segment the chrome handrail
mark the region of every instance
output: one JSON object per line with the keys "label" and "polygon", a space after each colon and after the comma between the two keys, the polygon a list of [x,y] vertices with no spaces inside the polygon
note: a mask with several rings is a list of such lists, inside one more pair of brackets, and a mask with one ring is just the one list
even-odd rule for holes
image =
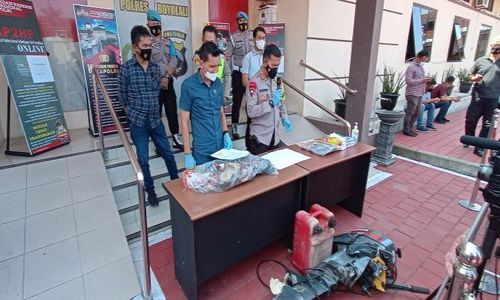
{"label": "chrome handrail", "polygon": [[100,147],[101,154],[105,157],[105,151],[103,134],[102,129],[101,114],[99,105],[100,100],[98,96],[97,87],[98,84],[103,96],[104,100],[109,110],[111,116],[114,122],[121,141],[136,175],[138,190],[138,203],[140,212],[141,230],[141,238],[143,249],[144,262],[143,267],[144,267],[145,289],[143,289],[143,295],[144,299],[151,299],[151,279],[149,257],[149,252],[147,228],[147,224],[145,198],[144,177],[135,153],[132,148],[129,140],[120,122],[107,91],[95,67],[92,72],[92,77],[94,90],[94,94],[96,101],[97,123],[99,131]]}
{"label": "chrome handrail", "polygon": [[336,80],[324,73],[306,63],[304,60],[300,60],[300,64],[310,70],[324,78],[332,82],[340,87],[344,89],[351,94],[356,94],[357,92],[357,90],[352,89],[347,86],[339,81]]}
{"label": "chrome handrail", "polygon": [[347,136],[351,136],[351,125],[349,122],[321,103],[304,92],[297,87],[292,84],[288,81],[282,78],[282,82],[286,84],[288,86],[293,90],[308,100],[313,104],[331,116],[335,118],[345,126],[346,130],[346,134]]}

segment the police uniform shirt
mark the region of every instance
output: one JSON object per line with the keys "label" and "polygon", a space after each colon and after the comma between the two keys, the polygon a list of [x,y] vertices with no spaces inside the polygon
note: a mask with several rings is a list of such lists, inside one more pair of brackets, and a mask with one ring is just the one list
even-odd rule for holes
{"label": "police uniform shirt", "polygon": [[160,42],[157,42],[156,39],[152,38],[152,55],[151,60],[157,63],[160,67],[161,76],[172,76],[175,74],[167,74],[167,67],[176,67],[178,62],[178,58],[174,56],[172,58],[170,55],[170,40],[161,38]]}
{"label": "police uniform shirt", "polygon": [[179,104],[180,109],[185,111],[190,112],[190,116],[193,140],[193,157],[199,165],[213,159],[209,156],[223,147],[223,134],[220,113],[223,106],[223,89],[221,81],[218,78],[208,86],[199,71],[188,78],[182,83],[181,92],[181,96]]}
{"label": "police uniform shirt", "polygon": [[269,77],[264,78],[261,72],[258,72],[249,82],[245,95],[247,104],[247,109],[248,117],[251,118],[250,129],[250,135],[256,137],[259,143],[260,143],[270,146],[273,134],[275,135],[273,147],[278,144],[280,140],[278,132],[278,128],[281,124],[281,120],[287,118],[287,112],[286,107],[283,101],[277,106],[273,106],[269,103],[277,89],[277,84],[276,79],[271,80]]}
{"label": "police uniform shirt", "polygon": [[254,49],[254,50],[246,54],[243,60],[243,62],[241,70],[242,73],[248,74],[249,78],[253,78],[259,71],[262,65],[263,60],[263,56],[262,52],[259,52]]}
{"label": "police uniform shirt", "polygon": [[248,30],[244,32],[239,31],[232,33],[231,36],[232,42],[228,44],[228,47],[226,51],[227,56],[232,62],[234,69],[239,71],[242,66],[244,56],[248,53],[252,51],[254,48],[253,35],[252,31]]}

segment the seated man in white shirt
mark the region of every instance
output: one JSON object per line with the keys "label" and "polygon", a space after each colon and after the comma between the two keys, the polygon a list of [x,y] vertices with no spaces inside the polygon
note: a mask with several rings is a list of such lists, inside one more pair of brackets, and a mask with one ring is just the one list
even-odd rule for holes
{"label": "seated man in white shirt", "polygon": [[254,49],[250,52],[245,55],[243,59],[241,73],[242,71],[242,83],[244,87],[247,87],[249,80],[253,78],[259,71],[262,65],[263,59],[262,57],[264,48],[266,43],[265,41],[266,33],[263,27],[257,26],[253,31]]}

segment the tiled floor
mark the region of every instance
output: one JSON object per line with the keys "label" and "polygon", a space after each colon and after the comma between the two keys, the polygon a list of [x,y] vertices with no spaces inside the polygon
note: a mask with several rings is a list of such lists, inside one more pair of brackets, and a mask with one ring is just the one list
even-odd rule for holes
{"label": "tiled floor", "polygon": [[[378,169],[394,175],[370,188],[366,196],[363,218],[359,218],[339,207],[333,210],[337,219],[336,233],[342,233],[354,228],[367,227],[377,229],[389,235],[403,251],[403,256],[398,262],[398,282],[424,286],[433,289],[440,284],[445,274],[444,263],[444,255],[450,248],[455,239],[469,227],[476,213],[465,210],[456,204],[457,198],[469,197],[473,181],[469,178],[454,175],[407,161],[398,159],[393,166]],[[201,299],[272,299],[272,295],[258,280],[255,272],[257,264],[263,259],[274,258],[290,265],[286,247],[281,242],[277,242],[243,261],[202,285],[200,293]],[[186,299],[174,275],[172,240],[170,239],[151,246],[151,255],[152,267],[168,300]],[[420,295],[391,290],[384,294],[374,295],[375,299],[423,299]],[[263,276],[266,281],[272,276],[279,278],[283,276],[283,270],[278,266],[270,265],[263,269]],[[334,293],[329,297],[324,297],[320,299],[367,299],[367,296],[361,296],[344,293]],[[486,294],[483,299],[495,299]]]}
{"label": "tiled floor", "polygon": [[107,177],[100,153],[92,153],[0,170],[0,299],[16,300],[21,299],[129,299],[140,293],[140,288]]}
{"label": "tiled floor", "polygon": [[[401,131],[396,135],[395,144],[410,147],[421,150],[447,156],[471,162],[477,163],[481,160],[479,157],[473,154],[473,147],[463,148],[459,140],[462,135],[464,135],[465,117],[466,110],[463,110],[447,116],[447,118],[452,122],[445,124],[433,124],[438,129],[435,131],[422,132],[418,131],[419,135],[415,137],[404,136]],[[478,135],[482,124],[480,120],[475,134]],[[497,136],[500,137],[500,132],[497,127]]]}

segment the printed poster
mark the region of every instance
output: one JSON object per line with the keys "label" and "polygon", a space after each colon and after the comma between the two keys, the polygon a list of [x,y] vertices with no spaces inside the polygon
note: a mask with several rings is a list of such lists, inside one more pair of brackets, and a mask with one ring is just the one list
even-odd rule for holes
{"label": "printed poster", "polygon": [[99,106],[101,113],[101,121],[104,134],[116,131],[116,127],[108,108],[104,100],[103,94],[98,86],[98,93],[99,101],[95,98],[94,85],[92,78],[92,69],[96,69],[111,99],[114,108],[123,127],[128,129],[128,124],[126,114],[121,105],[118,98],[118,75],[121,62],[119,38],[115,12],[113,9],[100,8],[76,4],[75,3],[74,8],[76,25],[86,84],[87,95],[89,100],[88,103],[91,116],[91,128],[94,135],[98,134],[96,102]]}

